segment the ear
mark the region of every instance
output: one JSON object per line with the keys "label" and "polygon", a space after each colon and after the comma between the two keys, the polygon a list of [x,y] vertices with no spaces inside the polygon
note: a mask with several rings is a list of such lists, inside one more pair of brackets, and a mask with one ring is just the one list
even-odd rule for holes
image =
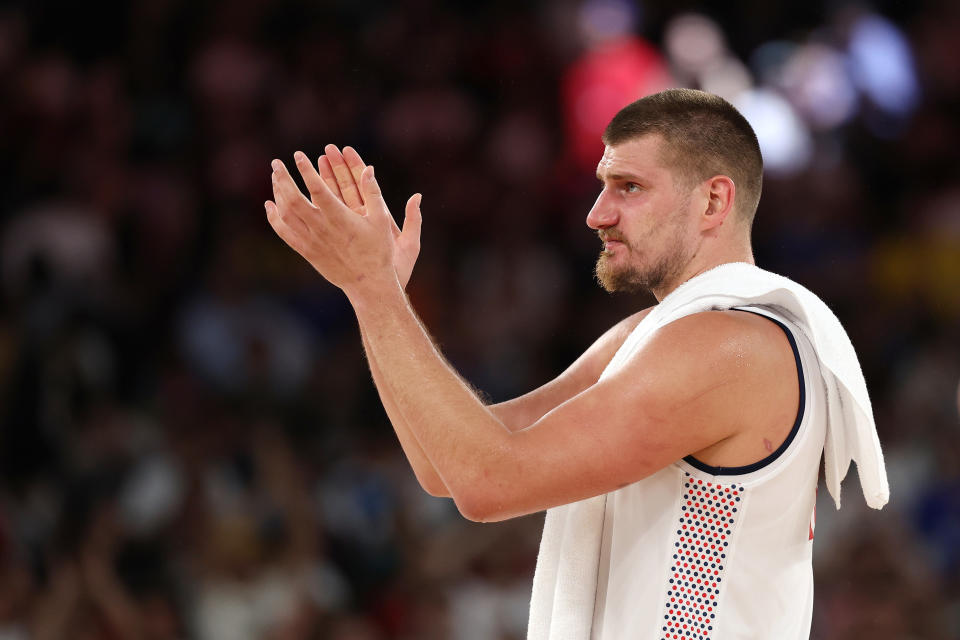
{"label": "ear", "polygon": [[707,204],[701,219],[701,230],[714,229],[722,225],[727,217],[734,209],[736,186],[733,180],[725,175],[716,175],[703,183],[706,190]]}

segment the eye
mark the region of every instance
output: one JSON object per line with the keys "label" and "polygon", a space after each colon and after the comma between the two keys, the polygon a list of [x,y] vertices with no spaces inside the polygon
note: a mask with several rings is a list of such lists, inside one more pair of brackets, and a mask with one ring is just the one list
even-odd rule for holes
{"label": "eye", "polygon": [[625,190],[629,193],[634,193],[640,191],[641,187],[637,183],[629,182],[625,186]]}

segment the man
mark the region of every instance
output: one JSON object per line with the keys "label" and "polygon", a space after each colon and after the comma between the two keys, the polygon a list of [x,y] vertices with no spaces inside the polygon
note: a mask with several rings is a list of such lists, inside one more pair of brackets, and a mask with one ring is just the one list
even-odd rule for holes
{"label": "man", "polygon": [[[392,222],[373,173],[352,149],[328,146],[316,169],[299,151],[294,158],[313,202],[304,198],[280,161],[273,161],[274,202],[266,202],[267,218],[279,236],[346,294],[356,312],[375,383],[402,446],[422,486],[433,495],[452,497],[463,516],[476,521],[495,521],[548,509],[531,606],[530,638],[800,638],[808,636],[812,605],[811,559],[814,496],[821,453],[832,432],[859,428],[876,442],[865,385],[845,334],[822,303],[799,285],[754,267],[749,233],[761,190],[762,159],[755,135],[746,120],[722,98],[701,92],[677,88],[639,100],[618,112],[604,132],[605,151],[596,171],[602,189],[586,220],[605,244],[595,271],[607,290],[650,289],[660,303],[614,325],[558,378],[515,400],[488,407],[445,361],[413,311],[403,291],[419,249],[419,195],[409,199],[403,232]],[[850,457],[868,459],[880,502],[886,486],[878,451],[837,446],[837,465],[828,463],[828,483],[835,497]],[[853,363],[822,366],[819,345],[837,343]],[[842,415],[827,390],[856,408]]]}

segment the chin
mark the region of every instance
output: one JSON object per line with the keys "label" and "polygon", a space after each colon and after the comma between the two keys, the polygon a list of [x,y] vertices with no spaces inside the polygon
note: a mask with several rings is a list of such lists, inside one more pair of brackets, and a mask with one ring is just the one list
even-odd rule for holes
{"label": "chin", "polygon": [[637,268],[629,266],[614,266],[611,262],[611,255],[602,252],[595,267],[595,277],[599,284],[609,293],[620,292],[636,292],[646,290],[645,280]]}

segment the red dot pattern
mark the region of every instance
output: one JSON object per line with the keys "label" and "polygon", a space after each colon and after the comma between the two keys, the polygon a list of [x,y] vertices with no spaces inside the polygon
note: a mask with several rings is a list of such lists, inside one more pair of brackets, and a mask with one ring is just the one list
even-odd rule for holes
{"label": "red dot pattern", "polygon": [[709,640],[713,631],[717,606],[729,542],[738,514],[744,492],[742,485],[723,485],[694,478],[686,472],[678,527],[675,540],[661,640]]}

